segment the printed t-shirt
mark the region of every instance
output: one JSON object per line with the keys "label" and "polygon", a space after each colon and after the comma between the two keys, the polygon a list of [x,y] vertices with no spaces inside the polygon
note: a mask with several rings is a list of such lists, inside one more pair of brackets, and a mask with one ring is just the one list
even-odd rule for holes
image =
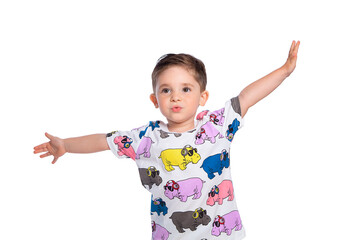
{"label": "printed t-shirt", "polygon": [[142,184],[152,195],[151,204],[152,240],[174,240],[178,239],[187,240],[233,239],[240,240],[246,235],[236,204],[230,169],[230,146],[235,134],[243,124],[238,96],[226,102],[225,107],[215,111],[204,111],[198,114],[194,129],[183,133],[175,133],[169,131],[166,124],[161,121],[150,121],[147,125],[128,131],[117,131],[107,134],[108,145],[113,153],[120,158],[125,157],[134,159],[137,165]]}

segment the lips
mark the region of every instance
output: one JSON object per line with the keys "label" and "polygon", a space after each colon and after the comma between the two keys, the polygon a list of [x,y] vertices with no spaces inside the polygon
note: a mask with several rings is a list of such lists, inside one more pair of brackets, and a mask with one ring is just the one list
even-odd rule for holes
{"label": "lips", "polygon": [[183,107],[178,106],[174,106],[170,109],[174,112],[180,112],[182,108]]}

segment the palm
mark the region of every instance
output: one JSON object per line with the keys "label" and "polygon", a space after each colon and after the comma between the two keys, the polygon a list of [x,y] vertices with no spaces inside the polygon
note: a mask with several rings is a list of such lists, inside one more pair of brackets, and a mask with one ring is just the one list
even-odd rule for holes
{"label": "palm", "polygon": [[293,72],[296,66],[297,56],[299,46],[300,42],[300,41],[297,42],[293,41],[289,52],[288,58],[285,64],[285,67],[288,74],[289,75]]}
{"label": "palm", "polygon": [[38,153],[45,152],[44,154],[40,155],[40,158],[43,158],[51,155],[55,157],[54,158],[52,162],[54,164],[57,160],[60,157],[66,153],[65,146],[63,140],[57,137],[55,137],[47,133],[46,132],[46,137],[49,138],[50,141],[39,145],[33,148],[35,149],[34,153]]}

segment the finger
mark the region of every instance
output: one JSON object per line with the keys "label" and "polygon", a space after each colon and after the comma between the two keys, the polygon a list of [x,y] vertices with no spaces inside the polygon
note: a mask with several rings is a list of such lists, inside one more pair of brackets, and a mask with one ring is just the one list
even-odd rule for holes
{"label": "finger", "polygon": [[292,42],[289,52],[289,54],[290,56],[293,50],[295,45],[295,41],[292,41]]}
{"label": "finger", "polygon": [[296,58],[297,56],[299,46],[300,42],[298,40],[295,45],[291,54],[292,54],[292,57]]}
{"label": "finger", "polygon": [[43,152],[47,152],[49,150],[46,148],[39,148],[35,150],[34,153],[35,154]]}
{"label": "finger", "polygon": [[48,152],[39,156],[41,157],[39,158],[44,158],[49,156],[52,155],[50,152]]}
{"label": "finger", "polygon": [[297,41],[294,51],[297,55],[297,53],[299,48],[300,42],[301,41]]}
{"label": "finger", "polygon": [[44,143],[39,145],[38,145],[34,147],[34,150],[43,149],[41,148],[46,148],[47,144],[48,143]]}
{"label": "finger", "polygon": [[53,162],[52,160],[52,164],[55,164],[58,159],[58,157],[54,157]]}

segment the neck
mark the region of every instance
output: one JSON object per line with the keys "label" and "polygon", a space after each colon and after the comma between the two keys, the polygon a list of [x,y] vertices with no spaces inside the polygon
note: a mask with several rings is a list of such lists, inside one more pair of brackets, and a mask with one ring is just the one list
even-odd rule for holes
{"label": "neck", "polygon": [[171,132],[181,133],[194,129],[195,125],[194,124],[194,120],[192,120],[187,122],[181,123],[176,123],[169,121],[167,125],[168,130]]}

